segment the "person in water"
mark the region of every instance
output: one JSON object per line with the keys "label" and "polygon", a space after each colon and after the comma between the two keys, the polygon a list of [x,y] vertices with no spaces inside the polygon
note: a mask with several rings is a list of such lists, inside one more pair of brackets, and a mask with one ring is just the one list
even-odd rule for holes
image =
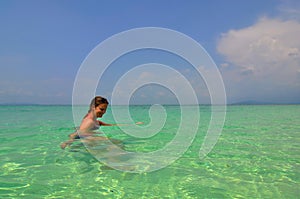
{"label": "person in water", "polygon": [[[99,120],[97,120],[97,118],[101,118],[106,112],[109,103],[108,100],[100,96],[97,96],[92,99],[88,113],[83,118],[79,128],[75,132],[70,134],[69,136],[69,140],[68,140],[64,142],[60,145],[62,149],[64,149],[68,146],[69,146],[75,141],[81,138],[86,138],[95,135],[94,129],[95,130],[96,130],[100,128],[100,126],[116,126],[121,124],[111,124],[105,123]],[[97,140],[106,140],[109,138],[102,137],[98,136],[100,137],[97,137]],[[136,124],[141,124],[141,122],[137,122]]]}

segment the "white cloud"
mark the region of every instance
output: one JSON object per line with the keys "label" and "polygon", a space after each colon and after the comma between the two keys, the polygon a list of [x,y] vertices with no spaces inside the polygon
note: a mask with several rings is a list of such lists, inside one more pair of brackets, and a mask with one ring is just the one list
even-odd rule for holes
{"label": "white cloud", "polygon": [[71,102],[72,83],[70,79],[65,79],[54,77],[56,78],[51,78],[42,80],[36,79],[31,79],[19,81],[13,79],[11,80],[0,80],[0,103],[26,103],[49,104],[58,104],[62,103],[62,104]]}
{"label": "white cloud", "polygon": [[[170,67],[158,64],[147,64],[132,69],[125,74],[120,78],[118,83],[114,86],[113,97],[114,100],[112,100],[114,104],[127,104],[129,99],[134,95],[138,98],[142,97],[143,103],[154,102],[161,104],[173,103],[177,103],[177,99],[181,104],[193,104],[198,103],[196,99],[196,95],[191,84],[190,80],[185,78],[180,72],[175,70]],[[147,101],[144,99],[147,98]]]}
{"label": "white cloud", "polygon": [[280,13],[280,16],[285,19],[289,19],[300,20],[300,2],[297,0],[280,0],[282,1],[280,5],[279,3],[278,9]]}
{"label": "white cloud", "polygon": [[300,77],[299,73],[300,63],[300,23],[293,20],[286,20],[265,18],[261,18],[257,23],[249,27],[238,30],[231,30],[226,33],[222,34],[217,47],[218,52],[225,57],[226,63],[221,64],[221,69],[227,88],[227,95],[233,99],[237,99],[250,98],[258,100],[278,102],[282,99],[282,102],[295,101],[295,97],[300,97]]}

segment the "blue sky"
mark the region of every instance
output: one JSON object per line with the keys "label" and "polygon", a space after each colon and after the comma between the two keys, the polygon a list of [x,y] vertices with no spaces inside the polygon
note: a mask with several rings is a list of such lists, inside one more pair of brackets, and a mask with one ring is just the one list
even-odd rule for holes
{"label": "blue sky", "polygon": [[[279,103],[300,103],[300,97],[300,20],[300,3],[296,0],[262,0],[242,1],[238,0],[184,1],[85,1],[10,1],[2,0],[0,4],[0,65],[1,69],[0,78],[0,103],[70,104],[72,100],[72,93],[74,81],[81,64],[88,54],[100,43],[113,35],[133,28],[152,27],[161,27],[175,30],[185,34],[200,43],[210,55],[218,67],[223,78],[228,102],[232,103],[242,101],[255,101]],[[132,103],[174,103],[177,99],[168,89],[158,86],[149,85],[138,90],[132,97]],[[99,87],[96,94],[110,97],[114,83],[120,72],[120,67],[111,67],[104,76],[101,85],[108,85]],[[190,80],[195,88],[200,103],[209,103],[209,97],[197,77],[182,64],[177,70],[182,73]],[[147,58],[155,56],[155,52],[150,52],[145,61],[152,61]],[[134,66],[127,65],[121,71],[125,72]]]}

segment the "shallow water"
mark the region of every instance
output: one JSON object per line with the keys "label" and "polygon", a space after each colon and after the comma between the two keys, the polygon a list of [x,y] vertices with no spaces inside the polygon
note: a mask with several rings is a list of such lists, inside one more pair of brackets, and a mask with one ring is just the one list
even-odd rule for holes
{"label": "shallow water", "polygon": [[[75,143],[69,148],[61,151],[59,144],[67,139],[67,135],[74,131],[71,106],[0,106],[0,115],[1,119],[0,130],[1,140],[0,161],[0,198],[297,198],[300,194],[300,105],[270,105],[266,106],[228,106],[225,124],[221,135],[216,145],[205,159],[199,159],[199,150],[208,127],[211,115],[209,106],[200,106],[201,117],[198,132],[192,144],[181,158],[164,168],[153,172],[133,173],[119,171],[106,166],[89,153],[84,145],[79,142]],[[178,106],[166,106],[166,112],[168,117],[164,126],[159,133],[149,138],[135,138],[123,133],[119,127],[102,127],[101,130],[109,137],[122,140],[126,151],[147,153],[162,148],[174,138],[180,117],[180,110]],[[150,106],[131,106],[130,110],[134,121],[144,121],[146,126],[150,121],[148,111]],[[101,119],[105,122],[115,122],[109,109],[107,114]]]}

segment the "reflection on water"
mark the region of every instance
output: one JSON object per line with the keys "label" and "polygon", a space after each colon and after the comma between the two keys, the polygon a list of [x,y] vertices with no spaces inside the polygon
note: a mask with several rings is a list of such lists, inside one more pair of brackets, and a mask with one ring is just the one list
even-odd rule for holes
{"label": "reflection on water", "polygon": [[[174,138],[173,132],[177,121],[178,109],[174,106],[167,109],[170,118],[161,133],[147,139],[136,139],[122,133],[117,127],[101,129],[107,137],[122,141],[119,146],[106,141],[97,141],[86,144],[78,141],[64,151],[60,149],[59,144],[66,139],[69,133],[73,131],[71,107],[65,106],[44,106],[22,107],[0,106],[0,114],[2,121],[0,125],[1,144],[0,157],[0,198],[168,198],[298,198],[300,191],[300,153],[299,149],[300,137],[300,106],[229,106],[225,125],[220,139],[210,154],[204,160],[199,160],[198,154],[210,116],[208,107],[200,108],[201,118],[199,131],[194,141],[183,156],[165,168],[148,173],[144,172],[136,173],[118,171],[124,169],[144,170],[148,167],[138,168],[132,164],[132,160],[144,162],[148,165],[163,162],[163,158],[151,159],[137,159],[135,153],[122,153],[121,148],[128,152],[136,152],[147,153],[160,149]],[[146,120],[143,106],[134,106],[136,120]],[[109,122],[114,122],[108,110],[107,116],[103,120]],[[104,162],[109,160],[112,164],[112,168]],[[16,121],[14,116],[19,115]],[[41,115],[35,113],[46,113]]]}

